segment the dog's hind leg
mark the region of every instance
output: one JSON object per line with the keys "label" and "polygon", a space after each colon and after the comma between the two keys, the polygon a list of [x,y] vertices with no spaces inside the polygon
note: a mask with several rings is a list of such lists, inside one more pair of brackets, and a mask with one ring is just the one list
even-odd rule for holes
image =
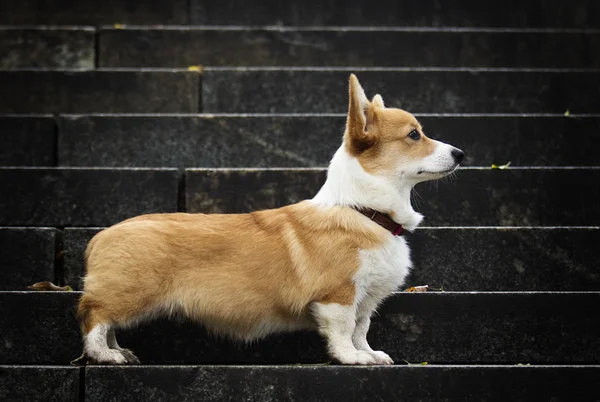
{"label": "dog's hind leg", "polygon": [[109,348],[120,351],[126,359],[128,363],[139,363],[139,359],[135,356],[131,350],[120,347],[117,341],[115,332],[115,328],[109,328],[107,336],[107,343]]}

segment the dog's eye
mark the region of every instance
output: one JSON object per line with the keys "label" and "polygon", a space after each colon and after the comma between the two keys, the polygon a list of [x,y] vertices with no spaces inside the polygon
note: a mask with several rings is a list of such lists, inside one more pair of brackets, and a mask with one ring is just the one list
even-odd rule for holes
{"label": "dog's eye", "polygon": [[408,134],[409,139],[410,138],[416,141],[420,139],[420,133],[415,129]]}

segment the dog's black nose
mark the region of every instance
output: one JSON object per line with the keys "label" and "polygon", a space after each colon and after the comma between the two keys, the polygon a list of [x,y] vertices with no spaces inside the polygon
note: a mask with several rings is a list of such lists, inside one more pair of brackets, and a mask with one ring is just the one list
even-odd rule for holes
{"label": "dog's black nose", "polygon": [[465,156],[464,152],[462,150],[455,148],[451,151],[451,153],[454,159],[457,163],[461,163],[463,160]]}

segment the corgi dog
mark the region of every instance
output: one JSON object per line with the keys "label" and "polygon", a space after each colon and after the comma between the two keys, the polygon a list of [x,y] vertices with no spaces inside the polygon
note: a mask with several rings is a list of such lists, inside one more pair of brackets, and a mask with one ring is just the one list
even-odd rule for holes
{"label": "corgi dog", "polygon": [[126,328],[157,317],[179,315],[198,322],[210,331],[243,341],[251,341],[276,332],[315,329],[325,338],[330,357],[342,364],[359,365],[394,364],[386,352],[373,350],[366,339],[371,317],[379,304],[402,285],[411,267],[410,253],[402,232],[414,230],[424,217],[413,210],[410,200],[411,189],[419,182],[441,178],[456,170],[465,155],[461,150],[425,136],[419,123],[412,114],[400,109],[386,108],[380,94],[369,101],[354,74],[349,78],[349,108],[343,141],[330,163],[326,181],[314,198],[280,208],[243,214],[197,214],[177,213],[142,215],[119,223],[97,234],[86,248],[86,273],[83,293],[77,310],[84,341],[83,359],[96,364],[139,363],[133,352],[118,346],[114,328]]}

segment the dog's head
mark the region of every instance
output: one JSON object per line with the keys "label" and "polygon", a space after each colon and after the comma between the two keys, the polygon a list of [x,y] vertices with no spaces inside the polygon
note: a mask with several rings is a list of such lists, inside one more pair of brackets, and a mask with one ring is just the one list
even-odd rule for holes
{"label": "dog's head", "polygon": [[344,144],[348,153],[357,158],[363,168],[371,174],[386,178],[393,183],[401,181],[415,184],[419,182],[443,177],[453,172],[463,160],[465,154],[460,149],[426,137],[420,124],[412,114],[400,109],[386,108],[381,95],[375,95],[372,101],[368,100],[356,76],[353,73],[350,77],[349,92],[349,107],[346,131],[344,137]]}

